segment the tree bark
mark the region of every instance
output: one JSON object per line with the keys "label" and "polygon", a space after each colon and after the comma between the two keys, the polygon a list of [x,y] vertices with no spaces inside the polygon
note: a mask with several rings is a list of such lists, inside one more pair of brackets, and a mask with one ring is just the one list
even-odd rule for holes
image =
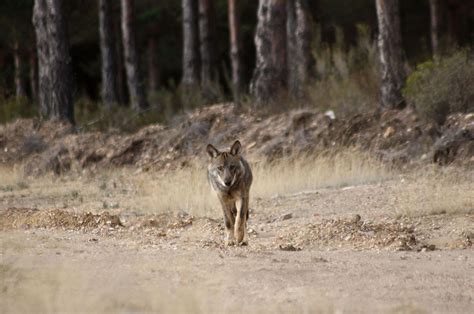
{"label": "tree bark", "polygon": [[131,106],[134,110],[139,112],[148,107],[148,103],[146,97],[142,81],[139,73],[138,64],[137,48],[136,45],[135,36],[132,23],[133,23],[133,5],[132,0],[121,0],[121,10],[122,32],[124,51],[125,66],[127,78],[127,82]]}
{"label": "tree bark", "polygon": [[23,73],[23,64],[21,56],[20,47],[18,40],[15,40],[13,52],[14,54],[14,65],[15,73],[14,78],[15,84],[16,96],[17,98],[21,98],[26,97],[25,82],[24,84]]}
{"label": "tree bark", "polygon": [[[124,67],[123,52],[123,48],[121,32],[121,24],[120,17],[117,18],[114,13],[113,27],[115,42],[116,64],[116,82],[118,101],[122,105],[127,103],[126,89],[125,76],[126,76]],[[117,13],[120,15],[120,12]]]}
{"label": "tree bark", "polygon": [[116,62],[113,31],[111,5],[111,0],[99,0],[99,25],[100,41],[101,57],[102,65],[101,63],[102,86],[102,102],[110,109],[118,103],[117,89],[116,84]]}
{"label": "tree bark", "polygon": [[298,55],[297,36],[296,32],[297,26],[298,21],[297,21],[295,0],[287,0],[287,22],[286,26],[287,36],[287,56],[288,78],[288,88],[290,93],[293,97],[297,97],[299,95],[300,85],[298,74]]}
{"label": "tree bark", "polygon": [[39,83],[38,87],[39,91],[38,96],[39,106],[39,110],[41,117],[47,119],[50,115],[50,104],[51,88],[49,62],[50,56],[49,37],[47,28],[48,22],[46,0],[35,0],[33,12],[33,23],[35,28],[38,65],[38,69]]}
{"label": "tree bark", "polygon": [[296,0],[295,10],[296,14],[296,32],[297,58],[297,64],[296,68],[298,73],[299,87],[297,92],[301,94],[303,89],[313,75],[315,61],[312,52],[311,41],[313,37],[312,28],[312,19],[309,6],[305,0]]}
{"label": "tree bark", "polygon": [[46,0],[48,11],[48,28],[50,53],[49,60],[50,65],[49,67],[51,79],[50,116],[60,120],[66,120],[74,124],[74,109],[72,93],[72,83],[71,60],[69,52],[69,45],[67,31],[67,25],[64,19],[61,6],[62,0]]}
{"label": "tree bark", "polygon": [[230,55],[232,67],[232,78],[233,90],[234,102],[238,105],[240,102],[240,96],[243,90],[243,68],[241,56],[241,34],[240,13],[240,9],[238,0],[228,0],[228,15],[230,35]]}
{"label": "tree bark", "polygon": [[204,93],[208,98],[210,95],[212,86],[211,85],[216,76],[215,61],[215,40],[214,31],[215,27],[214,10],[214,0],[199,0],[199,33],[200,45],[201,67],[201,85]]}
{"label": "tree bark", "polygon": [[258,12],[258,21],[255,38],[256,52],[256,67],[254,72],[250,89],[252,94],[259,103],[263,104],[275,101],[280,93],[286,89],[287,85],[287,56],[286,24],[287,16],[286,12],[287,6],[286,0],[260,0]]}
{"label": "tree bark", "polygon": [[440,11],[439,0],[430,0],[430,6],[431,28],[431,39],[432,53],[434,57],[439,56],[439,45],[440,39],[439,41],[440,31]]}
{"label": "tree bark", "polygon": [[38,101],[38,87],[37,66],[37,61],[35,52],[32,48],[29,53],[29,67],[30,65],[29,72],[30,85],[31,93],[31,97],[34,103]]}
{"label": "tree bark", "polygon": [[150,94],[155,92],[158,90],[160,75],[159,71],[159,67],[157,57],[157,45],[156,38],[152,36],[148,40],[148,49],[147,53],[148,61],[148,89]]}
{"label": "tree bark", "polygon": [[199,86],[200,68],[200,61],[198,24],[197,11],[198,13],[197,2],[194,0],[182,0],[183,20],[183,72],[182,83],[185,90],[193,90]]}
{"label": "tree bark", "polygon": [[382,107],[393,109],[401,109],[405,107],[405,102],[402,96],[401,90],[404,84],[405,77],[401,36],[399,10],[399,0],[376,0],[376,5],[379,31],[378,42],[379,54],[381,66],[381,103]]}
{"label": "tree bark", "polygon": [[46,118],[68,121],[74,125],[74,110],[72,94],[72,81],[68,39],[64,17],[61,8],[61,0],[35,0],[33,19],[37,40],[37,47],[39,63],[39,89],[40,111],[41,115]]}

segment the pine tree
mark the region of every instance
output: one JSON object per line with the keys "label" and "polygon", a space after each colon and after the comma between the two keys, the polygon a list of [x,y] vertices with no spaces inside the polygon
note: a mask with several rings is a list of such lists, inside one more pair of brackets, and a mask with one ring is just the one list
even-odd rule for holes
{"label": "pine tree", "polygon": [[377,15],[379,30],[378,43],[381,68],[381,104],[383,108],[398,109],[405,107],[405,103],[401,91],[404,84],[405,76],[403,60],[403,54],[401,36],[399,10],[399,4],[398,0],[376,0]]}

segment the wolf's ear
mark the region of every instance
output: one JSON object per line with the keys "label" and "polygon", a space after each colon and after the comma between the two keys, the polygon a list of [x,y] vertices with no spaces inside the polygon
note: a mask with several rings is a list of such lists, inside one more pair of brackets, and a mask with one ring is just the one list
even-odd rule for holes
{"label": "wolf's ear", "polygon": [[238,141],[235,141],[231,148],[230,153],[235,156],[240,154],[242,149],[242,147],[240,141],[236,140]]}
{"label": "wolf's ear", "polygon": [[210,157],[213,158],[217,157],[219,153],[218,149],[216,149],[213,145],[209,144],[207,146],[207,152]]}

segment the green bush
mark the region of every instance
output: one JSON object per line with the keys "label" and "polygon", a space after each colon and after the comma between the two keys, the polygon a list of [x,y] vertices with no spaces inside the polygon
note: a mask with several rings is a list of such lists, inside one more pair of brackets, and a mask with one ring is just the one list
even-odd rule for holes
{"label": "green bush", "polygon": [[441,124],[445,121],[447,115],[454,112],[466,112],[474,110],[474,64],[472,51],[461,50],[439,60],[425,62],[417,66],[415,71],[408,77],[403,93],[407,100],[415,105],[416,108],[422,117],[434,120]]}

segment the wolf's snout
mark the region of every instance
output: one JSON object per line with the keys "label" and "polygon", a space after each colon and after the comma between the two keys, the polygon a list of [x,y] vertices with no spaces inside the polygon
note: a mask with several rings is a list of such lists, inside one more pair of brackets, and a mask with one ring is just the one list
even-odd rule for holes
{"label": "wolf's snout", "polygon": [[226,186],[230,186],[232,184],[232,180],[225,180],[225,182],[224,182]]}

